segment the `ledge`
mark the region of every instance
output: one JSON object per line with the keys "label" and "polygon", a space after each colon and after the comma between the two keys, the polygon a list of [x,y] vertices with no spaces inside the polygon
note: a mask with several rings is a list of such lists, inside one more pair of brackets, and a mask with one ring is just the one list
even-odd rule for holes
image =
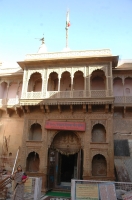
{"label": "ledge", "polygon": [[55,59],[72,58],[79,58],[88,57],[92,57],[99,56],[97,57],[106,56],[112,56],[110,49],[103,49],[99,50],[93,50],[79,51],[75,51],[59,52],[44,53],[40,54],[27,54],[25,58],[25,61],[32,60],[39,60],[43,59],[41,60]]}

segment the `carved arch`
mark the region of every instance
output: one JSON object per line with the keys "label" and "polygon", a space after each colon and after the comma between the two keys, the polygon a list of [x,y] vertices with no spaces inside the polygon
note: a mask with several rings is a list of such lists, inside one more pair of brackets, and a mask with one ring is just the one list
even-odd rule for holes
{"label": "carved arch", "polygon": [[30,153],[35,152],[40,156],[40,150],[37,148],[33,147],[33,149],[28,149],[28,150],[26,154],[26,159]]}
{"label": "carved arch", "polygon": [[94,156],[98,155],[99,154],[103,156],[104,156],[104,159],[105,157],[107,164],[108,162],[108,157],[107,152],[103,152],[103,151],[99,149],[100,150],[97,150],[93,152],[92,151],[91,158],[91,163],[92,161]]}
{"label": "carved arch", "polygon": [[113,84],[116,78],[117,79],[121,79],[121,80],[123,84],[124,78],[122,76],[118,76],[118,75],[114,77],[113,78]]}
{"label": "carved arch", "polygon": [[114,75],[113,77],[113,81],[116,77],[117,78],[123,79],[123,77],[119,75]]}
{"label": "carved arch", "polygon": [[130,75],[124,75],[124,80],[127,78],[132,78],[132,76]]}
{"label": "carved arch", "polygon": [[91,66],[93,67],[89,67],[89,71],[90,75],[91,76],[94,71],[99,70],[103,71],[105,75],[106,76],[107,76],[106,72],[106,68],[103,66]]}
{"label": "carved arch", "polygon": [[30,71],[28,73],[28,81],[29,81],[32,75],[36,73],[38,73],[42,76],[41,77],[43,81],[43,71],[38,69]]}
{"label": "carved arch", "polygon": [[[51,146],[51,144],[52,144],[55,137],[61,130],[59,131],[57,131],[54,133],[53,134],[50,138],[50,142],[49,146]],[[81,145],[82,143],[82,141],[78,133],[74,131],[70,131],[72,132],[76,135],[80,143]]]}
{"label": "carved arch", "polygon": [[99,124],[103,125],[106,130],[106,121],[104,120],[95,120],[91,122],[91,128],[93,129],[94,126],[98,124]]}
{"label": "carved arch", "polygon": [[73,70],[73,79],[75,74],[75,73],[80,71],[81,72],[83,73],[83,77],[85,77],[84,70],[82,69],[77,69]]}
{"label": "carved arch", "polygon": [[58,69],[53,69],[55,70],[51,69],[53,70],[48,70],[47,77],[47,81],[49,78],[50,74],[54,72],[58,74],[58,78],[59,77],[59,73]]}
{"label": "carved arch", "polygon": [[9,82],[10,81],[5,80],[1,80],[0,83],[1,85],[3,82],[7,83],[8,86]]}
{"label": "carved arch", "polygon": [[30,120],[28,124],[28,129],[29,131],[32,125],[37,123],[37,124],[41,125],[42,128],[43,121],[42,123],[39,119],[39,121],[34,119],[35,120]]}
{"label": "carved arch", "polygon": [[70,78],[72,74],[70,73],[72,72],[71,69],[65,68],[66,69],[62,69],[60,73],[60,77],[62,77],[62,74],[65,72],[69,72],[70,74]]}

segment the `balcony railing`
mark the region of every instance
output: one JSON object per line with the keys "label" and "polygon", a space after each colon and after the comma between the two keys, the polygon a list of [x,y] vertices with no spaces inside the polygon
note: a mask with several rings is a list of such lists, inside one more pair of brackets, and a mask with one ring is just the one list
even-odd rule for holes
{"label": "balcony railing", "polygon": [[41,99],[42,97],[42,92],[27,92],[26,95],[26,99]]}
{"label": "balcony railing", "polygon": [[42,92],[28,92],[24,94],[26,95],[22,96],[22,99],[41,99],[50,98],[54,99],[59,98],[103,98],[107,96],[106,94],[106,90],[92,90],[88,91],[82,90],[75,90],[71,91],[47,91],[45,95],[42,94]]}
{"label": "balcony railing", "polygon": [[132,96],[115,96],[115,100],[114,103],[117,104],[131,104],[132,102]]}
{"label": "balcony railing", "polygon": [[8,99],[0,99],[0,106],[10,106],[19,105],[19,99],[17,98],[10,98]]}

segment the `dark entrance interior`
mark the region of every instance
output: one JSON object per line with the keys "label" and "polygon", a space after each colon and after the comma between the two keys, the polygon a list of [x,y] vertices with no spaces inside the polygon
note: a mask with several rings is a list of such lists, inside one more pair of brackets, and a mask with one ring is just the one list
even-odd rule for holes
{"label": "dark entrance interior", "polygon": [[61,154],[61,182],[71,182],[71,179],[76,177],[77,173],[77,154],[69,155],[68,156],[66,155]]}

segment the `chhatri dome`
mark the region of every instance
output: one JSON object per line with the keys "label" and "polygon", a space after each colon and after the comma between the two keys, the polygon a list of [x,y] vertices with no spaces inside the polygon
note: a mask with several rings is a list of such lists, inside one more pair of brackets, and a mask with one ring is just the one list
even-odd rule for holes
{"label": "chhatri dome", "polygon": [[42,42],[41,46],[39,48],[38,53],[37,51],[38,54],[43,53],[47,53],[47,48],[44,41],[44,37],[40,39]]}

